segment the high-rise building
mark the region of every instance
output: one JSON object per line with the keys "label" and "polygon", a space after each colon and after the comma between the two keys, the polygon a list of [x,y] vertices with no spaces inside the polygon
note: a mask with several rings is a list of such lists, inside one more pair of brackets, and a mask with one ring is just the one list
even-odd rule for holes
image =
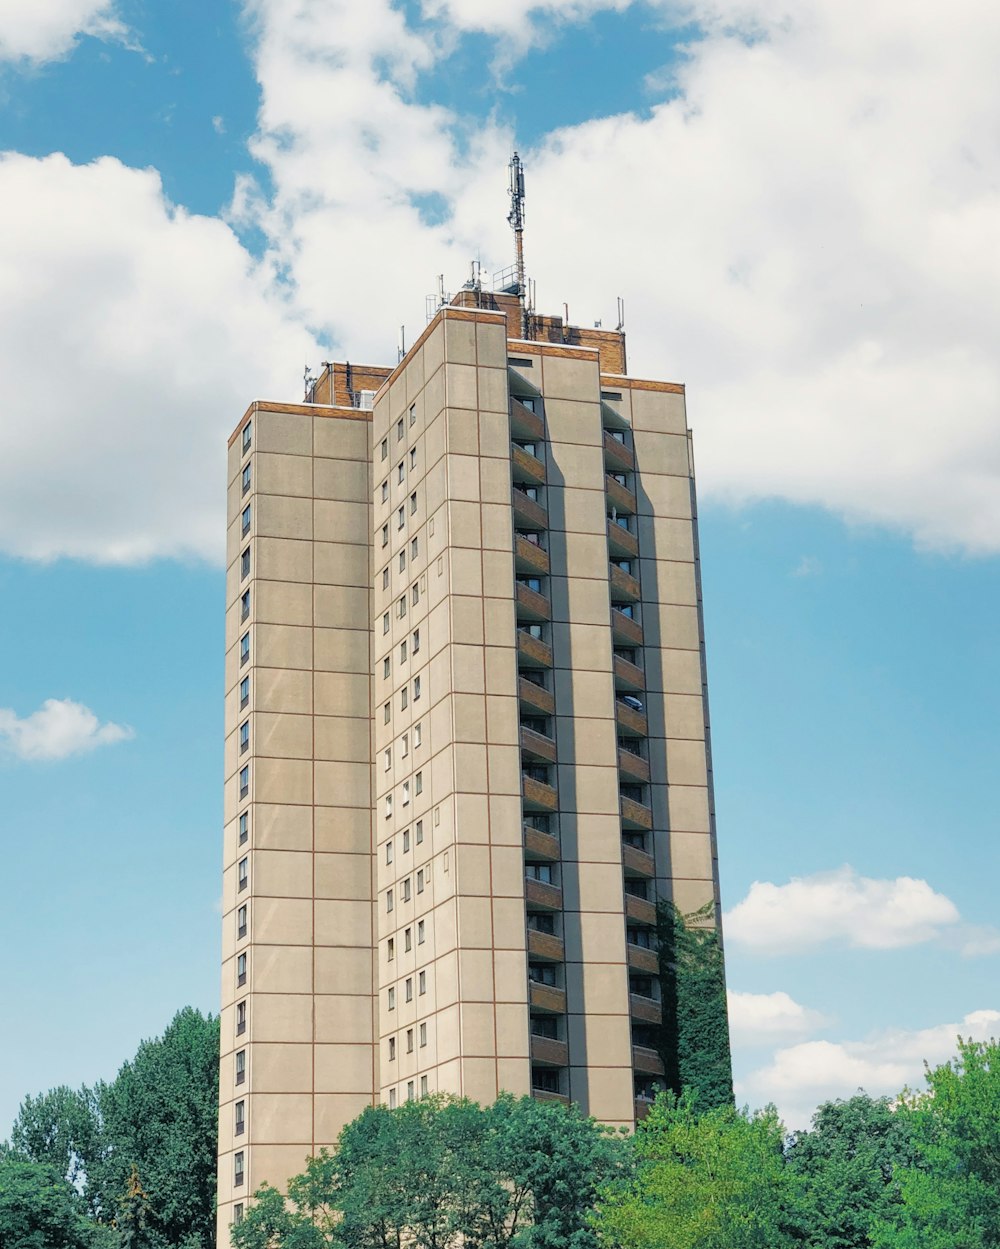
{"label": "high-rise building", "polygon": [[718,899],[694,484],[683,385],[627,377],[623,332],[581,329],[527,312],[516,293],[487,294],[474,282],[441,307],[395,369],[329,364],[302,404],[254,402],[229,442],[224,923],[219,1206],[221,1236],[261,1181],[280,1186],[365,1107],[445,1090],[489,1102],[500,1090],[570,1101],[607,1124],[634,1125],[661,1075],[656,900],[690,913]]}

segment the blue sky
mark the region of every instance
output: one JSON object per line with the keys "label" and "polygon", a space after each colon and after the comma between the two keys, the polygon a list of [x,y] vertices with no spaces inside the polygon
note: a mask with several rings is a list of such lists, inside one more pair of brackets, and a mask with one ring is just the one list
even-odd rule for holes
{"label": "blue sky", "polygon": [[6,868],[0,879],[0,987],[9,1009],[0,1049],[0,1136],[25,1092],[107,1076],[182,1005],[217,1006],[222,714],[222,455],[226,436],[253,397],[298,398],[302,367],[338,350],[355,359],[392,360],[400,321],[415,335],[437,272],[457,286],[477,253],[487,270],[507,263],[505,157],[516,140],[528,163],[528,257],[542,305],[586,321],[611,316],[624,295],[633,369],[687,381],[696,446],[719,835],[740,1097],[756,1105],[773,1099],[797,1126],[821,1097],[894,1090],[950,1051],[955,1034],[1000,1031],[995,910],[1000,488],[999,375],[990,333],[998,298],[995,193],[1000,154],[987,110],[1000,20],[974,0],[916,31],[895,1],[873,13],[825,0],[779,3],[520,0],[500,8],[463,0],[217,4],[12,0],[0,15],[0,264],[0,759]]}

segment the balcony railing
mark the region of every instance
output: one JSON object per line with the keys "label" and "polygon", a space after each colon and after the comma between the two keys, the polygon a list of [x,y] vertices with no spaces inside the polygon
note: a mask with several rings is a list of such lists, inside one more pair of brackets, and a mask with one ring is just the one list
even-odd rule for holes
{"label": "balcony railing", "polygon": [[659,1001],[632,993],[629,997],[631,1017],[639,1021],[658,1024],[662,1023],[662,1009]]}
{"label": "balcony railing", "polygon": [[648,880],[655,878],[655,862],[653,856],[638,848],[627,844],[623,844],[623,859],[626,875],[633,877],[641,877]]}
{"label": "balcony railing", "polygon": [[517,634],[518,658],[518,664],[520,668],[551,668],[553,664],[553,655],[552,648],[542,639],[533,636],[524,629],[518,629]]}
{"label": "balcony railing", "polygon": [[555,702],[553,694],[542,686],[530,681],[525,676],[520,676],[518,682],[518,692],[520,705],[526,709],[548,715],[554,714],[555,708]]}
{"label": "balcony railing", "polygon": [[520,582],[515,582],[515,592],[516,610],[518,619],[536,622],[548,621],[551,617],[551,605],[549,599],[541,593]]}
{"label": "balcony railing", "polygon": [[560,844],[558,838],[552,834],[532,827],[526,824],[523,828],[523,837],[525,857],[536,860],[557,861],[560,856]]}
{"label": "balcony railing", "polygon": [[664,1072],[662,1060],[656,1051],[647,1047],[635,1045],[632,1048],[632,1061],[634,1070],[646,1074],[663,1076]]}
{"label": "balcony railing", "polygon": [[510,406],[511,431],[526,440],[542,441],[544,437],[544,424],[541,416],[527,408],[517,397],[511,395]]}
{"label": "balcony railing", "polygon": [[612,605],[612,629],[615,642],[621,645],[639,647],[643,642],[643,631],[639,622],[623,613],[620,609]]}
{"label": "balcony railing", "polygon": [[563,938],[553,934],[545,933],[529,928],[527,932],[527,944],[528,954],[533,958],[554,962],[563,962],[565,955]]}
{"label": "balcony railing", "polygon": [[627,961],[629,970],[638,973],[655,975],[659,973],[659,959],[656,951],[645,947],[627,944]]}
{"label": "balcony railing", "polygon": [[617,601],[638,602],[641,597],[641,589],[639,580],[613,563],[610,567],[610,582],[613,599]]}
{"label": "balcony railing", "polygon": [[608,467],[615,471],[633,471],[635,464],[634,455],[631,449],[622,442],[617,439],[605,429],[603,439],[605,462]]}
{"label": "balcony railing", "polygon": [[523,755],[532,758],[551,763],[556,762],[556,744],[554,740],[532,729],[521,726],[520,731],[520,744]]}
{"label": "balcony railing", "polygon": [[522,774],[522,794],[524,809],[529,810],[548,812],[556,811],[558,805],[558,794],[555,787],[543,781],[537,780],[530,776]]}
{"label": "balcony railing", "polygon": [[548,530],[548,516],[546,508],[536,500],[530,498],[521,490],[514,488],[512,492],[512,504],[515,523],[527,528],[539,530]]}
{"label": "balcony railing", "polygon": [[651,831],[653,824],[653,817],[651,809],[644,804],[634,799],[623,796],[620,798],[621,818],[623,828],[644,831]]}
{"label": "balcony railing", "polygon": [[545,467],[544,462],[517,445],[512,443],[511,452],[512,480],[529,484],[540,485],[545,483]]}
{"label": "balcony railing", "polygon": [[629,706],[620,699],[616,699],[616,710],[619,729],[628,729],[640,736],[648,736],[648,725],[645,713]]}
{"label": "balcony railing", "polygon": [[626,527],[610,519],[607,522],[607,530],[609,549],[612,556],[626,558],[638,556],[638,541],[636,536]]}
{"label": "balcony railing", "polygon": [[633,492],[616,480],[609,474],[605,474],[605,480],[606,494],[609,505],[616,509],[617,513],[621,515],[634,515],[637,510],[636,498]]}
{"label": "balcony railing", "polygon": [[553,1014],[564,1014],[566,1007],[566,997],[564,989],[529,981],[529,1003],[532,1009]]}
{"label": "balcony railing", "polygon": [[650,778],[650,770],[648,762],[637,754],[629,750],[619,747],[618,757],[619,765],[619,770],[623,778],[642,783],[648,783]]}
{"label": "balcony railing", "polygon": [[562,892],[559,887],[535,879],[531,877],[525,877],[525,898],[528,905],[536,909],[553,911],[562,909]]}
{"label": "balcony railing", "polygon": [[613,668],[616,688],[630,690],[642,691],[644,687],[644,676],[642,670],[635,664],[616,654],[613,658]]}
{"label": "balcony railing", "polygon": [[541,575],[546,575],[549,570],[549,554],[541,546],[518,534],[515,538],[515,568],[519,572]]}
{"label": "balcony railing", "polygon": [[657,922],[657,914],[655,904],[646,899],[639,898],[633,895],[625,893],[625,910],[626,918],[636,923],[649,927],[655,927]]}
{"label": "balcony railing", "polygon": [[568,1048],[566,1042],[561,1040],[532,1034],[530,1038],[530,1049],[532,1061],[543,1065],[555,1067],[563,1067],[568,1065]]}

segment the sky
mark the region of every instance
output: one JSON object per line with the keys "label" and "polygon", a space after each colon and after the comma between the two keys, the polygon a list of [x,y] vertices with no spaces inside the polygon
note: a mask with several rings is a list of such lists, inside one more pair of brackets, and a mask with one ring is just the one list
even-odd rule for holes
{"label": "sky", "polygon": [[1000,1034],[997,767],[1000,510],[1000,118],[995,85],[1000,9],[984,0],[937,6],[851,0],[381,0],[6,0],[0,8],[0,993],[0,1138],[25,1094],[107,1078],[184,1004],[217,1009],[221,840],[224,475],[225,440],[253,398],[299,400],[304,370],[332,357],[393,363],[401,324],[414,340],[439,273],[454,290],[479,258],[486,274],[510,263],[505,164],[516,143],[527,168],[527,258],[541,308],[611,325],[623,297],[631,372],[685,381],[696,450],[717,811],[737,1095],[742,1104],[776,1103],[790,1128],[802,1128],[824,1098],[895,1092],[954,1051],[955,1037]]}

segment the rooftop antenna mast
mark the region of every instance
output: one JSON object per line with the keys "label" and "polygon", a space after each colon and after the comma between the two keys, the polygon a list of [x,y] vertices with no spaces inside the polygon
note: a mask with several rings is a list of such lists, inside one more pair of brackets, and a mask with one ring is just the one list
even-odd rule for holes
{"label": "rooftop antenna mast", "polygon": [[519,155],[515,149],[509,165],[509,187],[511,206],[508,220],[514,232],[517,286],[521,312],[521,334],[524,339],[529,338],[529,320],[523,246],[525,188],[523,166]]}

